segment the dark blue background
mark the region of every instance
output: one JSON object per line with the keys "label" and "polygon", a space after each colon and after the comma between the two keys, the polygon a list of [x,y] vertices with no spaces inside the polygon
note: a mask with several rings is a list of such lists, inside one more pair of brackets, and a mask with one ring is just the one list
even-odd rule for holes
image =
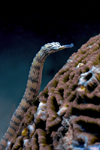
{"label": "dark blue background", "polygon": [[24,0],[23,4],[14,1],[12,4],[5,2],[4,4],[0,4],[0,139],[7,128],[12,115],[14,111],[18,105],[24,93],[27,81],[29,70],[32,60],[37,52],[39,51],[40,47],[46,43],[56,41],[62,44],[67,44],[74,43],[74,47],[71,49],[67,49],[56,53],[49,56],[46,61],[44,65],[43,75],[41,89],[42,90],[46,85],[53,77],[58,70],[64,65],[69,57],[73,52],[77,52],[81,45],[85,43],[89,38],[96,35],[100,33],[100,7],[98,2],[98,4],[93,1],[88,1],[88,4],[84,1],[72,1],[63,3],[63,1],[55,2],[48,1],[44,3],[39,1],[33,3],[25,2]]}

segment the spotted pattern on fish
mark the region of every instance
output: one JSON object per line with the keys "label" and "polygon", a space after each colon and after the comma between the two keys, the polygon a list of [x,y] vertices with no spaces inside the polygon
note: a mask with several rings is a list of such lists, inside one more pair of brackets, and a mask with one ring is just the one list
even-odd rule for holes
{"label": "spotted pattern on fish", "polygon": [[45,44],[45,45],[41,47],[40,51],[38,52],[33,60],[30,70],[28,78],[26,90],[22,99],[18,107],[12,117],[10,123],[10,125],[7,131],[2,139],[0,143],[0,150],[4,150],[6,148],[7,144],[7,142],[11,140],[13,137],[15,133],[18,128],[21,121],[25,113],[30,106],[35,100],[36,96],[38,95],[41,83],[42,71],[44,62],[46,58],[49,54],[53,53],[66,48],[70,48],[74,46],[72,45],[74,44],[66,45],[61,46],[59,42],[53,42],[51,43]]}

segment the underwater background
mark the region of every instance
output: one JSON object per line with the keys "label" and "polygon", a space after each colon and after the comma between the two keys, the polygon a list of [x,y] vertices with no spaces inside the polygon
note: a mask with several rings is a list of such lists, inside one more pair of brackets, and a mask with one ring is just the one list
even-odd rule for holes
{"label": "underwater background", "polygon": [[25,90],[31,63],[36,54],[44,44],[51,42],[60,42],[63,46],[63,44],[67,44],[74,43],[74,47],[71,49],[66,49],[62,51],[53,54],[48,57],[45,62],[43,70],[42,78],[42,82],[40,91],[42,91],[46,84],[51,80],[61,67],[65,64],[67,60],[73,52],[77,52],[77,51],[81,46],[83,44],[91,37],[96,35],[100,33],[100,20],[98,14],[99,9],[99,5],[94,2],[86,4],[81,1],[81,3],[77,5],[77,3],[68,2],[67,5],[60,2],[55,5],[51,3],[46,4],[40,3],[39,4],[33,3],[35,4],[27,3],[21,4],[14,2],[12,5],[8,4],[4,4],[0,5],[0,139],[1,139],[8,127],[12,115],[20,102]]}

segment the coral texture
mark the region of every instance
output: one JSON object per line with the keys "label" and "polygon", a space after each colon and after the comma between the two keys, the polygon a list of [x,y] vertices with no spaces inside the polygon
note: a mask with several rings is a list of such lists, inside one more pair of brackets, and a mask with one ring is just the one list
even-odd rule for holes
{"label": "coral texture", "polygon": [[78,50],[78,52],[73,54],[67,61],[67,62],[48,84],[44,89],[38,96],[36,100],[24,115],[24,116],[13,138],[7,145],[7,149],[12,150],[18,149],[20,150],[24,149],[41,150],[65,150],[78,149],[82,150],[86,149],[89,150],[94,148],[99,150],[100,146],[100,35],[99,35],[92,38]]}

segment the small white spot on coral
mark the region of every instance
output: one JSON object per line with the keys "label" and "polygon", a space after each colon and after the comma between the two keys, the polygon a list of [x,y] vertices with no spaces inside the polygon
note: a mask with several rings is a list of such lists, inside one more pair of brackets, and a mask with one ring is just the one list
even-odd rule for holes
{"label": "small white spot on coral", "polygon": [[28,125],[28,128],[31,134],[32,133],[35,131],[35,124],[33,123],[32,125]]}
{"label": "small white spot on coral", "polygon": [[45,106],[46,106],[46,103],[40,102],[39,105],[38,109],[40,109]]}
{"label": "small white spot on coral", "polygon": [[76,68],[78,68],[83,65],[85,65],[83,63],[79,63]]}
{"label": "small white spot on coral", "polygon": [[7,146],[5,150],[8,150],[11,143],[9,140],[7,143]]}
{"label": "small white spot on coral", "polygon": [[91,48],[93,46],[90,45],[87,47]]}
{"label": "small white spot on coral", "polygon": [[47,103],[40,102],[39,107],[38,105],[37,113],[34,115],[35,119],[39,117],[40,118],[43,120],[47,119],[46,118],[46,111]]}
{"label": "small white spot on coral", "polygon": [[67,65],[65,65],[62,67],[63,69],[67,68]]}
{"label": "small white spot on coral", "polygon": [[69,59],[68,58],[67,63],[69,62],[73,62],[73,60]]}
{"label": "small white spot on coral", "polygon": [[86,87],[82,86],[78,88],[77,89],[78,92],[85,91],[86,89]]}
{"label": "small white spot on coral", "polygon": [[63,115],[66,111],[67,109],[68,108],[64,106],[61,108],[60,109],[57,113],[59,116]]}
{"label": "small white spot on coral", "polygon": [[46,110],[45,113],[44,111],[40,117],[42,120],[46,120]]}
{"label": "small white spot on coral", "polygon": [[24,146],[27,146],[29,143],[29,139],[25,139],[24,142]]}

